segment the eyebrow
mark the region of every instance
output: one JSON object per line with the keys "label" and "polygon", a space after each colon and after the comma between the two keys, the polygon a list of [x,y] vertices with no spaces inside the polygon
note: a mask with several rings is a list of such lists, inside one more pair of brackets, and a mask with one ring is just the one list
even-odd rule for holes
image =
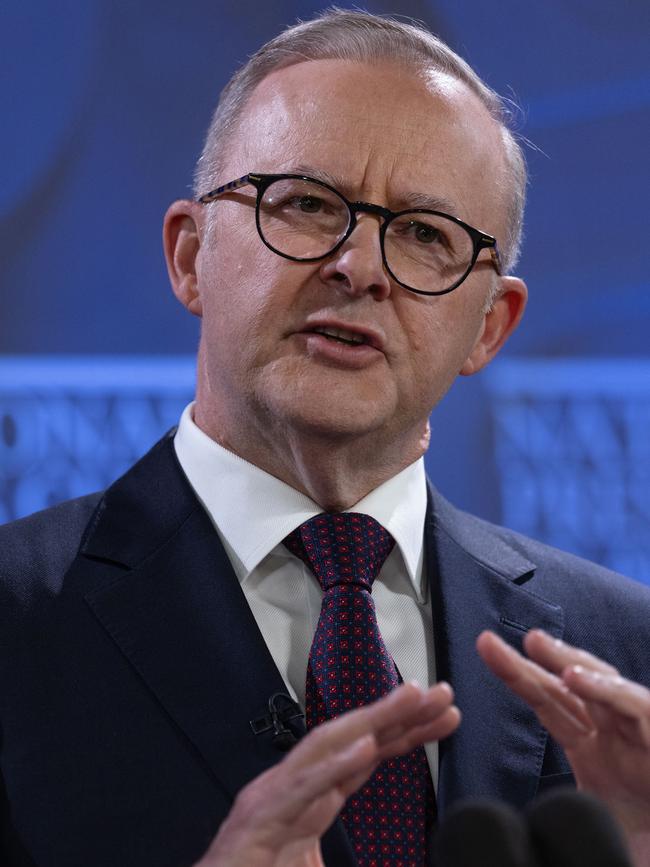
{"label": "eyebrow", "polygon": [[456,205],[449,199],[443,197],[422,193],[411,192],[400,196],[399,200],[404,202],[404,207],[415,208],[423,208],[429,210],[440,211],[455,217],[458,216]]}
{"label": "eyebrow", "polygon": [[347,190],[348,186],[344,179],[340,176],[335,175],[325,170],[314,167],[307,164],[299,164],[292,169],[292,173],[308,176],[326,183],[334,187],[343,191]]}
{"label": "eyebrow", "polygon": [[[427,210],[440,211],[458,218],[457,207],[450,199],[429,194],[416,192],[401,193],[396,199],[398,206],[390,209],[395,210],[417,209],[422,208]],[[298,164],[291,172],[312,177],[317,180],[321,180],[333,187],[346,193],[349,191],[349,186],[343,178],[327,171],[307,164]]]}

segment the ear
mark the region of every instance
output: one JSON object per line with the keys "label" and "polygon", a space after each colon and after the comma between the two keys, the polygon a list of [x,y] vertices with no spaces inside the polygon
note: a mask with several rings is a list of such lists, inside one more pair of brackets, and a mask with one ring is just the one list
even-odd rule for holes
{"label": "ear", "polygon": [[460,371],[461,375],[470,375],[479,371],[492,360],[518,325],[523,315],[527,300],[527,286],[521,279],[509,276],[499,278],[500,290],[490,310],[485,313],[482,328],[471,352]]}
{"label": "ear", "polygon": [[200,222],[202,214],[197,203],[187,200],[180,200],[173,203],[166,212],[163,228],[163,245],[169,277],[175,296],[193,315],[202,316],[202,304],[198,288],[196,262],[201,243],[201,226]]}

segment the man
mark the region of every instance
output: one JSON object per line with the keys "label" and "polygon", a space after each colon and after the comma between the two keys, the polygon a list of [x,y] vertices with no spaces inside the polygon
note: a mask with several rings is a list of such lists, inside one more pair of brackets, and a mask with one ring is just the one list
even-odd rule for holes
{"label": "man", "polygon": [[[481,639],[481,654],[504,683],[491,676],[473,648],[478,634],[489,627],[517,646],[530,627],[541,627],[606,659],[635,681],[648,678],[643,633],[650,604],[646,590],[593,566],[457,512],[426,484],[421,458],[429,442],[428,416],[458,374],[475,374],[493,358],[522,318],[526,285],[509,273],[516,259],[525,177],[520,151],[504,123],[498,100],[463,62],[429,33],[360,13],[333,12],[286,32],[261,50],[225,89],[197,171],[197,200],[174,202],[165,218],[164,241],[172,287],[185,308],[202,319],[195,403],[185,411],[175,437],[167,437],[107,492],[60,506],[4,529],[0,539],[3,653],[0,677],[5,846],[10,864],[185,865],[199,859],[228,815],[205,863],[316,863],[319,836],[346,802],[322,844],[326,864],[424,863],[433,817],[462,796],[488,796],[523,804],[548,785],[583,774],[565,729],[558,731],[555,718],[569,715],[583,733],[599,725],[572,679],[543,674],[488,634]],[[566,658],[534,638],[532,653],[543,666],[560,673]],[[299,840],[289,854],[268,838],[268,826],[297,829]],[[304,733],[300,708],[314,732],[281,764],[278,748]],[[330,637],[347,615],[351,613],[351,653]],[[303,794],[310,824],[285,807],[286,793]],[[348,718],[317,724],[389,693]],[[364,584],[352,568],[363,560]],[[634,816],[646,793],[635,792]],[[535,711],[558,740],[548,737]]]}

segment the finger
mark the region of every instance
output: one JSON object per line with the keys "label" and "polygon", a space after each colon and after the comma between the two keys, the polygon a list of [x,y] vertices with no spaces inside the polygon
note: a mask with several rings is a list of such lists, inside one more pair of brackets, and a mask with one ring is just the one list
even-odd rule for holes
{"label": "finger", "polygon": [[350,711],[313,729],[308,736],[299,743],[289,755],[287,760],[292,764],[300,762],[309,763],[355,740],[365,734],[373,734],[398,723],[402,719],[407,717],[420,708],[423,692],[414,682],[402,685],[383,698],[371,705]]}
{"label": "finger", "polygon": [[461,712],[455,705],[445,711],[443,715],[434,721],[424,725],[416,727],[380,745],[379,750],[379,756],[381,760],[399,755],[406,754],[418,746],[435,741],[439,741],[447,737],[457,729],[461,721]]}
{"label": "finger", "polygon": [[618,732],[618,720],[627,718],[621,716],[605,705],[595,701],[587,701],[585,704],[589,714],[594,723],[596,729],[601,736],[610,736]]}
{"label": "finger", "polygon": [[[452,705],[453,691],[448,684],[443,682],[423,692],[420,705],[404,718],[400,718],[399,722],[381,730],[375,736],[377,744],[377,756],[375,765],[387,758],[408,753],[417,746],[448,736],[459,725],[461,716],[459,709]],[[365,778],[350,787],[350,793],[360,786]],[[352,785],[346,781],[346,787]]]}
{"label": "finger", "polygon": [[603,660],[580,648],[575,647],[549,635],[541,629],[532,629],[526,636],[524,640],[524,646],[529,657],[544,668],[559,675],[567,666],[579,665],[604,674],[618,675],[618,671],[612,666]]}
{"label": "finger", "polygon": [[354,791],[369,777],[379,760],[376,740],[372,734],[364,734],[351,744],[328,756],[320,762],[296,772],[288,771],[286,775],[291,789],[284,812],[290,811],[295,807],[297,816],[314,800],[335,790],[340,794],[342,804],[348,792]]}
{"label": "finger", "polygon": [[405,732],[419,726],[426,725],[442,717],[448,708],[452,706],[454,694],[450,685],[443,681],[423,691],[421,703],[410,713],[403,713],[396,723],[382,728],[376,732],[377,741],[381,745],[404,735]]}
{"label": "finger", "polygon": [[572,693],[563,681],[534,662],[525,658],[492,632],[486,631],[480,635],[477,641],[477,648],[482,658],[491,671],[502,680],[533,709],[544,726],[566,747],[572,746],[576,741],[592,731],[594,727],[583,700]]}
{"label": "finger", "polygon": [[[450,685],[445,682],[440,682],[424,690],[418,684],[405,684],[399,687],[388,696],[360,710],[366,721],[371,723],[379,742],[390,738],[395,731],[411,729],[416,726],[427,724],[440,717],[453,704],[454,694]],[[407,707],[403,706],[388,713],[388,703],[394,701],[397,693],[409,686],[415,686],[418,696],[418,701]]]}
{"label": "finger", "polygon": [[612,748],[621,746],[630,747],[647,751],[650,746],[650,726],[647,720],[626,716],[618,713],[610,707],[595,701],[591,701],[586,703],[589,714],[594,723],[599,739]]}
{"label": "finger", "polygon": [[609,674],[591,670],[580,665],[567,667],[563,673],[563,680],[571,690],[586,701],[598,706],[597,719],[600,729],[608,727],[622,734],[628,739],[642,746],[650,746],[650,690],[639,684],[628,680],[617,674]]}
{"label": "finger", "polygon": [[365,735],[329,754],[326,758],[307,766],[290,767],[289,757],[248,784],[238,795],[231,816],[243,827],[258,828],[263,835],[286,834],[289,826],[296,821],[304,831],[305,822],[309,823],[307,813],[314,802],[321,800],[319,816],[329,823],[343,804],[350,780],[369,776],[376,764],[377,752],[376,741],[372,735]]}
{"label": "finger", "polygon": [[375,703],[347,713],[316,728],[294,748],[287,759],[291,766],[309,765],[368,733],[379,736],[395,727],[402,730],[418,725],[430,713],[437,716],[449,706],[452,694],[448,685],[438,685],[424,692],[417,684],[408,683],[402,685]]}

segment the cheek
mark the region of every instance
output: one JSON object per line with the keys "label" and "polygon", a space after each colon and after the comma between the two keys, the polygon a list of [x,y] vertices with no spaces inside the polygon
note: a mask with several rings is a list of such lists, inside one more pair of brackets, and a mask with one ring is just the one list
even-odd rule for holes
{"label": "cheek", "polygon": [[410,362],[418,377],[425,377],[428,371],[435,370],[444,360],[454,342],[455,324],[450,318],[448,309],[437,299],[426,300],[423,302],[416,298],[416,304],[410,303],[406,316],[402,310],[400,317],[407,342]]}
{"label": "cheek", "polygon": [[454,299],[445,296],[419,305],[409,311],[409,316],[403,326],[408,345],[409,363],[415,382],[419,383],[421,389],[437,391],[442,386],[445,390],[458,373],[472,349],[480,330],[483,318],[477,304],[468,303],[464,298]]}
{"label": "cheek", "polygon": [[288,320],[292,301],[291,274],[281,258],[274,255],[261,244],[242,246],[221,255],[214,255],[205,264],[203,275],[203,337],[214,364],[223,367],[241,366],[253,369],[263,365],[274,352]]}
{"label": "cheek", "polygon": [[254,228],[238,224],[234,226],[218,224],[205,243],[205,252],[200,261],[198,273],[203,299],[204,319],[208,316],[210,320],[230,320],[233,324],[239,319],[246,319],[250,305],[257,305],[260,289],[267,281],[269,267],[263,252],[268,252],[259,239]]}

